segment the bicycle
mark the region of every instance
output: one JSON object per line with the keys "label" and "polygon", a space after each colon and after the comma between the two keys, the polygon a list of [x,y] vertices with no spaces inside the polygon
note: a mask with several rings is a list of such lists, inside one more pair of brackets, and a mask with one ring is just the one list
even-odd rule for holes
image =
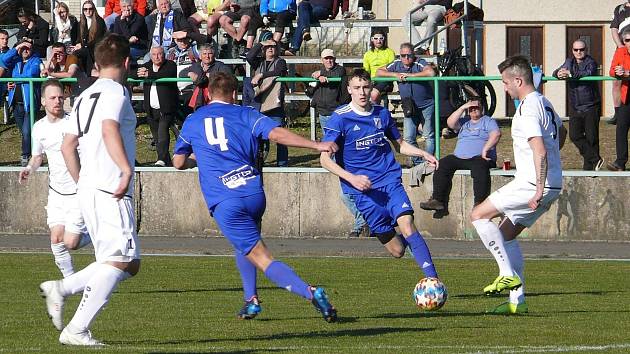
{"label": "bicycle", "polygon": [[[492,116],[496,108],[496,93],[490,81],[485,80],[473,81],[448,81],[446,84],[448,92],[449,103],[455,108],[459,107],[468,101],[468,98],[472,96],[478,96],[484,109],[485,115]],[[484,74],[478,65],[475,65],[471,62],[470,57],[462,54],[463,46],[446,51],[446,53],[438,57],[438,69],[441,76],[484,76]]]}

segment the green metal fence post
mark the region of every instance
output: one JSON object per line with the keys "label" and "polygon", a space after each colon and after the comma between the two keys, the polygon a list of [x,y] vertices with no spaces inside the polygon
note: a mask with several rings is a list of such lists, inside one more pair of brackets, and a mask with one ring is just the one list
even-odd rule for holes
{"label": "green metal fence post", "polygon": [[34,82],[32,79],[28,81],[29,85],[29,110],[30,108],[29,115],[30,120],[31,142],[31,150],[34,144],[34,142],[32,132],[33,127],[35,119],[35,109],[34,105],[35,101],[34,96]]}
{"label": "green metal fence post", "polygon": [[440,143],[440,139],[441,135],[440,132],[440,108],[439,85],[439,81],[438,77],[433,77],[434,87],[434,102],[435,108],[434,119],[435,125],[434,123],[435,129],[435,150],[434,154],[437,159],[439,159],[441,154]]}

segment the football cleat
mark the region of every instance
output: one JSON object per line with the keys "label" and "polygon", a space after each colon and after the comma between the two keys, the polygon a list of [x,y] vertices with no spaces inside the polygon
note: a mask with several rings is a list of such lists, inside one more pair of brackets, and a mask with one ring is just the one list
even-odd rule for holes
{"label": "football cleat", "polygon": [[48,315],[52,322],[55,328],[60,331],[64,329],[63,320],[64,297],[59,290],[59,281],[47,281],[40,284],[39,289],[40,287],[41,296],[45,299],[47,310]]}
{"label": "football cleat", "polygon": [[247,320],[255,318],[262,310],[258,298],[255,296],[250,299],[251,300],[246,301],[241,309],[237,314],[237,318]]}
{"label": "football cleat", "polygon": [[490,295],[497,294],[505,290],[514,290],[519,288],[523,284],[517,274],[513,276],[499,276],[495,279],[493,283],[485,287],[483,290],[486,295]]}
{"label": "football cleat", "polygon": [[91,332],[88,330],[83,331],[75,332],[70,327],[66,327],[61,333],[59,338],[59,342],[64,345],[87,346],[104,346],[105,344],[93,338]]}
{"label": "football cleat", "polygon": [[509,315],[514,314],[521,314],[528,313],[528,305],[524,302],[517,305],[510,302],[504,302],[493,309],[486,312],[486,313],[491,314]]}
{"label": "football cleat", "polygon": [[315,307],[322,315],[325,321],[329,323],[336,322],[337,320],[337,313],[335,308],[330,303],[326,294],[323,288],[319,287],[315,288],[311,286],[311,290],[313,295],[311,302]]}

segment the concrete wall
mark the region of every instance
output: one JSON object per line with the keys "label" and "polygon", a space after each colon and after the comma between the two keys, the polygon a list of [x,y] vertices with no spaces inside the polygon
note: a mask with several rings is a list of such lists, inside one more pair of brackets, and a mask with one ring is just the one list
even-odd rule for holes
{"label": "concrete wall", "polygon": [[[627,187],[630,173],[616,174],[604,172],[596,173],[597,179],[578,172],[568,172],[565,178],[565,189],[561,197],[533,228],[525,231],[522,237],[545,240],[603,240],[630,241],[630,224],[625,211],[626,205],[630,206],[630,191]],[[340,200],[338,179],[320,169],[291,169],[284,173],[279,169],[265,170],[267,209],[263,222],[263,232],[266,237],[342,237],[351,229],[352,217]],[[174,236],[221,235],[208,212],[200,192],[196,171],[182,172],[172,170],[168,172],[141,171],[136,173],[136,215],[140,234]],[[0,175],[0,233],[39,234],[47,232],[45,207],[47,194],[47,174],[37,172],[27,186],[17,184],[18,169],[4,168]],[[472,181],[468,175],[455,175],[450,204],[450,215],[441,219],[432,219],[432,213],[419,209],[418,203],[427,199],[432,189],[432,181],[429,177],[424,186],[415,188],[406,187],[410,197],[416,208],[416,225],[429,238],[473,239],[477,238],[468,217],[473,202]],[[513,178],[501,175],[502,171],[495,171],[493,177],[493,191]],[[409,175],[405,173],[403,177],[405,183]]]}

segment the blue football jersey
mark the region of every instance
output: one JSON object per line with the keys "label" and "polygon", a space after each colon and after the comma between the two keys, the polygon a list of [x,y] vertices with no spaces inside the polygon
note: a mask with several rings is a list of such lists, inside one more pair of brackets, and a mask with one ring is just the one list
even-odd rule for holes
{"label": "blue football jersey", "polygon": [[280,125],[251,107],[247,107],[215,101],[210,104],[200,108],[185,121],[174,149],[174,154],[189,154],[194,152],[197,162],[201,189],[209,209],[211,209],[225,199],[246,196],[263,192],[260,173],[255,167],[255,162],[258,145],[257,138],[261,137],[267,139],[271,130]]}
{"label": "blue football jersey", "polygon": [[[345,169],[354,175],[366,175],[370,180],[373,188],[384,186],[393,183],[400,183],[402,172],[389,143],[386,139],[397,141],[401,136],[389,111],[381,106],[373,105],[371,112],[361,112],[353,109],[352,104],[347,104],[340,107],[334,112],[324,128],[324,136],[323,141],[335,141],[339,147],[339,151],[336,156],[337,162]],[[357,194],[361,193],[345,180],[341,179],[343,193]]]}

